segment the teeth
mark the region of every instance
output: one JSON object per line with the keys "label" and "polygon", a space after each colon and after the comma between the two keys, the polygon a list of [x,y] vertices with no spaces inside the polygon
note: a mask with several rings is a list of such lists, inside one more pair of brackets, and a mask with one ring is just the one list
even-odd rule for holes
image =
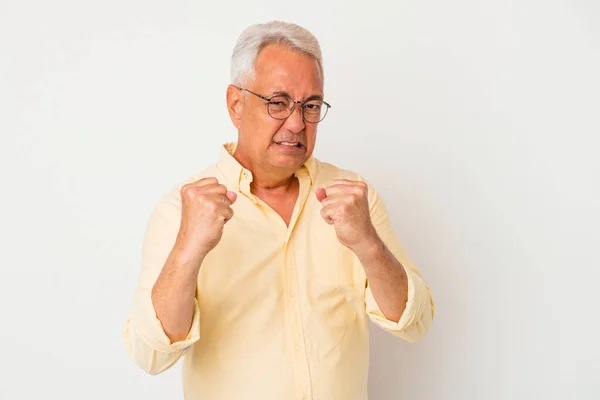
{"label": "teeth", "polygon": [[281,142],[279,143],[287,146],[297,147],[300,144],[297,142]]}

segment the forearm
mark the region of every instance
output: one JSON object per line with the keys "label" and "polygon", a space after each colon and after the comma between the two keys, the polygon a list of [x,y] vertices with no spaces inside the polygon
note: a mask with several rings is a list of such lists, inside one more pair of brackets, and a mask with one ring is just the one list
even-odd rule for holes
{"label": "forearm", "polygon": [[373,295],[382,312],[387,319],[397,322],[399,321],[406,307],[408,296],[408,278],[405,269],[381,240],[377,237],[364,245],[360,248],[354,251],[362,265],[365,271]]}
{"label": "forearm", "polygon": [[165,333],[173,343],[183,340],[187,337],[191,326],[194,312],[194,300],[196,296],[197,278],[204,256],[199,256],[191,258],[185,256],[180,252],[174,249],[169,256],[152,290],[151,296],[156,315],[160,321]]}

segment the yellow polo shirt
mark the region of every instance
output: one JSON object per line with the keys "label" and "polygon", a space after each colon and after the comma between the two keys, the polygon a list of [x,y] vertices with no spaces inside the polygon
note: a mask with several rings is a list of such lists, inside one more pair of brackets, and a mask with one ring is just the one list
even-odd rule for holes
{"label": "yellow polo shirt", "polygon": [[[338,241],[333,226],[326,223],[320,215],[321,205],[314,194],[317,187],[325,187],[334,179],[363,180],[360,176],[311,157],[296,173],[301,187],[289,228],[276,212],[250,192],[251,174],[232,157],[236,143],[224,144],[219,161],[202,172],[175,186],[158,201],[148,222],[143,245],[141,273],[130,316],[125,325],[125,346],[133,360],[148,373],[157,374],[167,369],[183,357],[183,382],[185,398],[189,400],[366,400],[369,357],[368,318],[392,334],[411,342],[421,339],[429,329],[434,315],[433,299],[418,270],[406,255],[394,232],[384,204],[373,187],[369,186],[369,204],[372,221],[380,237],[405,268],[408,276],[408,304],[399,322],[387,321],[374,299],[363,268],[355,255]],[[194,315],[191,329],[185,341],[171,343],[156,316],[151,300],[151,290],[173,246],[180,226],[181,212],[180,190],[183,185],[206,177],[215,177],[239,196],[233,206],[234,216],[225,226],[221,241],[205,258],[199,273]]]}

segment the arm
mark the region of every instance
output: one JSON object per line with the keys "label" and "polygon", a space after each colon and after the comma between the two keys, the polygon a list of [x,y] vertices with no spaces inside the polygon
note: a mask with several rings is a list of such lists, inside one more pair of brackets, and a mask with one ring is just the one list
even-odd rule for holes
{"label": "arm", "polygon": [[[175,191],[162,199],[155,207],[146,228],[142,249],[142,263],[139,281],[134,297],[132,309],[125,326],[124,338],[127,351],[134,362],[147,372],[151,374],[159,374],[174,365],[184,353],[186,348],[190,346],[199,339],[199,310],[194,298],[190,307],[183,312],[193,316],[186,322],[182,323],[187,326],[186,334],[179,341],[171,339],[167,334],[153,304],[153,288],[158,281],[159,275],[164,275],[161,271],[175,267],[177,258],[173,250],[179,228],[181,216],[181,206],[179,197]],[[185,316],[177,318],[183,320],[189,317]]]}
{"label": "arm", "polygon": [[408,279],[405,267],[401,264],[378,236],[374,236],[370,241],[365,241],[364,247],[355,250],[355,254],[358,258],[365,271],[370,289],[385,318],[394,322],[398,322],[404,312],[408,298]]}
{"label": "arm", "polygon": [[174,364],[192,344],[199,340],[200,323],[199,309],[196,298],[196,290],[199,270],[205,257],[220,241],[224,225],[233,215],[231,204],[236,200],[236,193],[228,192],[225,186],[219,184],[216,178],[206,178],[183,186],[180,191],[173,191],[159,202],[153,212],[146,230],[142,254],[142,272],[134,300],[133,310],[126,324],[125,339],[127,349],[134,361],[150,374],[160,373]]}
{"label": "arm", "polygon": [[369,187],[369,206],[371,221],[375,229],[377,238],[366,256],[359,252],[358,257],[365,269],[367,277],[367,286],[365,298],[367,312],[371,320],[387,331],[410,342],[420,341],[428,332],[432,323],[435,311],[435,305],[429,288],[425,283],[419,271],[406,254],[394,230],[385,205],[374,188]]}
{"label": "arm", "polygon": [[364,268],[367,278],[367,284],[365,300],[367,312],[370,318],[385,329],[411,342],[420,340],[429,329],[434,315],[434,305],[429,288],[425,285],[419,272],[406,256],[395,234],[385,206],[374,189],[365,182],[340,179],[336,179],[326,189],[318,188],[316,194],[323,207],[321,214],[327,223],[334,225],[339,241],[354,252]]}
{"label": "arm", "polygon": [[175,244],[151,292],[151,299],[157,317],[160,321],[166,334],[172,342],[182,341],[187,337],[191,327],[195,310],[196,288],[199,271],[205,254],[195,255],[187,255]]}

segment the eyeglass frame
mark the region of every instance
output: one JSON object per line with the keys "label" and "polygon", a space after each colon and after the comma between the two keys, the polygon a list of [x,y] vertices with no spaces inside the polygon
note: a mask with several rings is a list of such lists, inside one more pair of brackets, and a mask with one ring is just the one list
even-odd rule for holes
{"label": "eyeglass frame", "polygon": [[[265,103],[267,107],[267,111],[270,117],[277,120],[284,120],[288,118],[292,115],[295,108],[296,104],[300,105],[301,114],[304,121],[308,123],[319,123],[323,121],[328,112],[331,107],[331,105],[324,100],[320,99],[327,108],[324,115],[320,120],[315,122],[309,121],[305,118],[304,111],[304,107],[305,103],[312,101],[317,99],[311,99],[304,101],[296,101],[288,95],[283,94],[279,94],[272,96],[269,98],[254,92],[248,89],[232,85],[241,91],[246,91],[254,95],[267,102]],[[291,103],[290,113],[284,118],[278,118],[272,116],[269,110],[269,104],[271,104],[271,100],[276,97],[286,97],[290,99]]]}

